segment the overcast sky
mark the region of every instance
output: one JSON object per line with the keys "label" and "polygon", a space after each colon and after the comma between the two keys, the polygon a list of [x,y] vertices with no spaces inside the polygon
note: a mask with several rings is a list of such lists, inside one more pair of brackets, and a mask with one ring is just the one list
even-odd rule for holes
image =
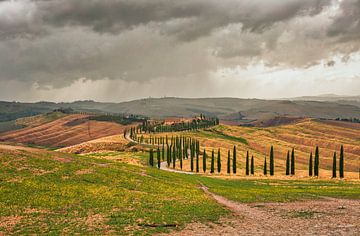
{"label": "overcast sky", "polygon": [[139,98],[168,96],[187,97],[241,97],[274,98],[333,93],[344,95],[360,95],[360,0],[171,0],[0,0],[0,100],[36,101],[43,100],[55,101],[92,100],[117,102]]}

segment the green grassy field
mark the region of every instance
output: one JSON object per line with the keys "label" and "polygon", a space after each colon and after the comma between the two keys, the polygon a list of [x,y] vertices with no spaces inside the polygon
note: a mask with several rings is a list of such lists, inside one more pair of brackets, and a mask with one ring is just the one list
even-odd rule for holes
{"label": "green grassy field", "polygon": [[[288,201],[318,198],[322,196],[349,198],[360,198],[360,183],[320,181],[240,180],[217,179],[195,175],[187,175],[166,172],[155,168],[125,164],[118,161],[101,159],[98,155],[79,156],[66,154],[45,150],[33,149],[29,151],[19,150],[0,150],[0,233],[14,234],[126,234],[145,235],[179,229],[191,222],[200,222],[217,221],[220,216],[230,213],[199,189],[200,182],[208,187],[212,191],[230,199],[242,202],[257,202]],[[133,157],[143,161],[147,157],[142,153],[130,153]]]}
{"label": "green grassy field", "polygon": [[51,152],[34,153],[23,151],[12,152],[2,151],[0,155],[0,223],[0,232],[22,234],[44,234],[50,232],[54,234],[64,233],[97,234],[111,233],[122,234],[133,232],[137,234],[150,234],[156,232],[167,232],[175,225],[181,227],[192,221],[214,221],[227,212],[210,199],[198,188],[196,180],[180,174],[174,174],[150,168],[144,168],[116,162],[87,157],[73,156]]}

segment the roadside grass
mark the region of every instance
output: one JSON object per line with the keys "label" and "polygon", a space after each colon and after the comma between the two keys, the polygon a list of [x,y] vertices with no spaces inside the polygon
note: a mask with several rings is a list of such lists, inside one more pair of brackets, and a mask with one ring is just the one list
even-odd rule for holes
{"label": "roadside grass", "polygon": [[360,199],[360,182],[331,181],[315,180],[275,180],[271,179],[267,180],[229,180],[202,177],[200,181],[210,189],[208,190],[232,200],[242,202],[287,202],[299,200],[318,199],[324,197]]}
{"label": "roadside grass", "polygon": [[11,234],[120,234],[129,234],[144,235],[159,232],[169,232],[169,230],[182,228],[186,223],[194,221],[215,221],[222,215],[228,212],[197,188],[198,184],[195,179],[180,174],[170,173],[152,168],[145,168],[112,161],[45,151],[41,150],[38,154],[25,151],[1,151],[0,156],[0,223],[0,233]]}

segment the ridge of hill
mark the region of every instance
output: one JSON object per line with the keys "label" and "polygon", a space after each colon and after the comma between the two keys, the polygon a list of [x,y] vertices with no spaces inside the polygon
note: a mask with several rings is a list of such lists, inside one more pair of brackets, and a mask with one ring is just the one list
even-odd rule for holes
{"label": "ridge of hill", "polygon": [[222,119],[231,120],[242,120],[249,121],[270,118],[276,116],[286,116],[307,117],[331,119],[339,118],[360,118],[360,101],[356,100],[341,100],[341,99],[329,101],[300,100],[295,99],[291,100],[271,100],[251,99],[229,98],[184,98],[166,97],[164,98],[149,98],[117,103],[105,103],[90,101],[78,101],[70,103],[53,103],[49,102],[29,103],[7,102],[0,102],[0,121],[7,121],[27,116],[46,113],[61,108],[70,108],[77,112],[132,114],[161,118],[168,117],[191,117],[203,113],[208,115],[217,116]]}

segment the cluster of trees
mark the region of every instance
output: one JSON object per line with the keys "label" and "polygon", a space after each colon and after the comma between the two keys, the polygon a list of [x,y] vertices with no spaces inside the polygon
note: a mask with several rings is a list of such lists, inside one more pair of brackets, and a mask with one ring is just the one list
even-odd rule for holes
{"label": "cluster of trees", "polygon": [[352,118],[337,118],[334,120],[343,121],[356,123],[360,123],[360,118],[354,118],[356,117]]}
{"label": "cluster of trees", "polygon": [[103,114],[99,115],[94,115],[89,117],[90,120],[102,121],[120,123],[118,124],[127,125],[137,122],[143,122],[146,118],[140,116],[134,115],[126,115],[108,114]]}
{"label": "cluster of trees", "polygon": [[[157,137],[157,143],[159,144],[156,151],[157,153],[157,165],[160,169],[160,162],[165,160],[165,156],[168,167],[172,166],[174,168],[176,167],[176,163],[178,160],[181,170],[183,167],[183,160],[191,158],[191,170],[194,171],[195,167],[198,173],[199,171],[199,163],[200,145],[198,140],[183,136],[178,136],[169,138],[167,137]],[[153,149],[150,149],[150,153],[149,164],[154,167],[154,153]],[[194,164],[194,160],[196,157],[196,167]],[[160,140],[162,141],[160,146]]]}
{"label": "cluster of trees", "polygon": [[205,117],[205,115],[201,114],[200,115],[200,116],[195,118],[190,121],[184,122],[185,121],[179,122],[175,122],[171,124],[165,124],[165,122],[159,122],[147,120],[142,122],[143,123],[134,128],[134,133],[138,134],[145,133],[149,133],[172,132],[192,130],[193,130],[211,127],[219,124],[219,119],[216,117]]}
{"label": "cluster of trees", "polygon": [[[200,154],[200,145],[198,140],[185,137],[173,137],[170,139],[160,137],[160,140],[166,140],[162,142],[162,149],[158,145],[157,152],[158,168],[160,168],[160,162],[165,160],[165,152],[168,167],[176,168],[176,161],[179,161],[180,169],[183,169],[183,159],[190,159],[190,170],[192,171],[200,172],[199,167],[200,155],[202,155],[202,170],[205,174],[207,170],[208,156],[205,149]],[[311,151],[309,161],[309,176],[319,176],[319,149],[316,145],[314,159]],[[231,155],[231,151],[228,149],[227,162],[227,174],[237,174],[237,157],[236,146],[233,147],[232,158]],[[216,155],[214,150],[212,150],[210,160],[210,173],[221,172],[221,152],[219,147]],[[286,163],[286,170],[285,175],[295,175],[295,148],[287,152]],[[275,174],[274,153],[274,149],[271,145],[269,157],[269,171],[268,168],[267,158],[264,159],[263,172],[265,176],[269,173],[271,177]],[[255,162],[253,154],[250,159],[249,151],[247,151],[245,159],[245,173],[247,176],[255,174]],[[341,144],[339,163],[339,177],[344,179],[344,150]],[[333,172],[332,177],[336,179],[337,167],[336,151],[334,152],[333,161]],[[154,158],[153,149],[151,149],[150,154],[149,164],[154,167]]]}

